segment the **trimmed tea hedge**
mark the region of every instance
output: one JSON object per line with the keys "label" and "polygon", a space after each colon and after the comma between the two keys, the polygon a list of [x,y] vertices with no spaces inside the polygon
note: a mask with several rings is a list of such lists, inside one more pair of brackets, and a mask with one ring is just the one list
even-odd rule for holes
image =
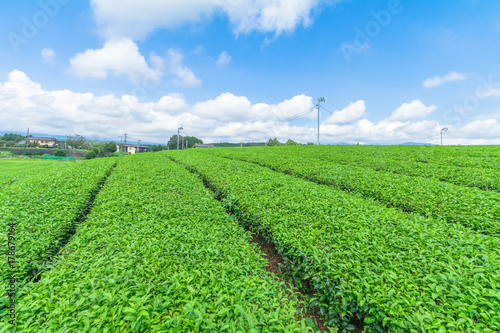
{"label": "trimmed tea hedge", "polygon": [[26,332],[295,332],[313,331],[296,317],[297,303],[288,297],[284,286],[262,269],[266,261],[250,242],[251,238],[212,196],[199,179],[160,154],[138,154],[122,158],[96,199],[95,206],[50,271],[46,272],[39,282],[27,285],[18,305],[17,329]]}
{"label": "trimmed tea hedge", "polygon": [[318,158],[315,150],[310,150],[309,154],[302,156],[300,147],[295,148],[298,154],[294,154],[292,149],[284,150],[280,147],[269,147],[268,152],[261,149],[213,150],[209,153],[236,159],[253,162],[270,168],[277,171],[296,176],[321,184],[325,184],[343,190],[362,195],[363,197],[375,199],[391,207],[396,207],[406,212],[414,212],[429,217],[462,224],[480,232],[495,235],[500,235],[500,193],[459,186],[426,178],[408,176],[352,166],[330,163]]}
{"label": "trimmed tea hedge", "polygon": [[[32,278],[35,273],[46,268],[48,259],[57,253],[61,245],[66,239],[77,221],[83,214],[99,185],[110,171],[115,161],[109,160],[103,160],[94,162],[70,163],[61,164],[47,168],[34,169],[28,173],[22,171],[13,184],[3,187],[0,196],[0,234],[2,242],[2,248],[0,262],[1,294],[6,290],[9,277],[14,274],[16,278],[18,288],[22,286],[24,278]],[[15,248],[14,256],[16,264],[13,270],[9,268],[8,259],[8,246]],[[8,236],[8,231],[11,224],[15,226],[15,237],[9,241]],[[4,305],[6,301],[3,297],[0,304]]]}
{"label": "trimmed tea hedge", "polygon": [[220,196],[225,198],[227,205],[247,223],[264,232],[278,245],[296,282],[304,288],[313,288],[317,295],[316,302],[329,325],[349,331],[358,320],[364,321],[367,332],[500,332],[500,238],[476,233],[459,224],[452,224],[384,207],[372,201],[357,197],[343,191],[279,173],[253,164],[213,156],[208,153],[186,151],[164,153],[192,170],[201,174]]}
{"label": "trimmed tea hedge", "polygon": [[[498,169],[488,167],[488,158],[472,158],[466,154],[467,150],[458,152],[453,151],[451,147],[422,147],[415,149],[394,146],[381,148],[377,147],[348,147],[314,146],[299,150],[284,146],[282,153],[309,157],[313,156],[325,161],[346,165],[350,165],[411,176],[422,177],[469,187],[475,187],[485,190],[491,190],[500,191],[500,173]],[[455,159],[467,159],[467,166],[462,167],[452,164],[455,160],[450,161],[450,155]],[[481,151],[490,147],[474,147],[474,151]],[[500,164],[498,158],[496,164]],[[474,164],[470,163],[472,159]]]}

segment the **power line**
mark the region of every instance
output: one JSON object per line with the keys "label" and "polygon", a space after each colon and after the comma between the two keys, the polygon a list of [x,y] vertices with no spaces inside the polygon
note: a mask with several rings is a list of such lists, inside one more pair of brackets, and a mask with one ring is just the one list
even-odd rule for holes
{"label": "power line", "polygon": [[[351,125],[360,129],[362,129],[361,127],[356,124],[352,123],[341,118],[340,116],[336,115],[322,106],[320,107],[324,109],[324,110],[337,117],[343,122],[347,124]],[[428,137],[424,139],[420,140],[423,142],[428,141],[426,140],[439,141],[439,135],[433,135],[435,136]],[[372,133],[375,135],[393,140],[395,140],[394,138],[382,135],[377,133]]]}
{"label": "power line", "polygon": [[296,119],[305,115],[310,112],[314,110],[315,107],[312,107],[312,108],[295,115],[280,121],[274,124],[267,125],[259,129],[255,130],[253,130],[241,133],[241,135],[251,134],[252,133],[261,132],[262,130],[271,128],[279,125]]}
{"label": "power line", "polygon": [[313,107],[307,110],[301,112],[297,114],[282,120],[273,124],[267,125],[259,129],[247,131],[239,134],[241,136],[246,136],[255,133],[261,132],[264,130],[266,130],[284,123],[287,122],[294,120],[300,117],[304,116],[312,111],[317,107],[313,105]]}
{"label": "power line", "polygon": [[[323,109],[334,116],[337,117],[343,122],[353,126],[362,130],[362,128],[356,124],[353,123],[343,119],[340,116],[336,115],[322,106],[319,106]],[[374,135],[393,140],[395,140],[394,138],[387,136],[376,133],[373,133]]]}
{"label": "power line", "polygon": [[[432,144],[434,144],[438,145],[439,144],[439,136],[440,138],[439,134],[437,135],[436,135],[429,137],[426,138],[421,140],[424,144],[425,142],[426,141],[431,141]],[[436,143],[437,141],[438,143]]]}

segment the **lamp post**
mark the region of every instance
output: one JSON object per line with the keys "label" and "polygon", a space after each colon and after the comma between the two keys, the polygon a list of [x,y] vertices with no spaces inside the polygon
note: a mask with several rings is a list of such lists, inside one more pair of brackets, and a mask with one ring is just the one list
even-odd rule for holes
{"label": "lamp post", "polygon": [[182,126],[178,128],[177,143],[177,150],[179,150],[179,142],[180,130],[183,130],[183,127]]}
{"label": "lamp post", "polygon": [[443,132],[445,132],[449,130],[447,129],[449,128],[445,127],[441,129],[441,145],[443,145]]}

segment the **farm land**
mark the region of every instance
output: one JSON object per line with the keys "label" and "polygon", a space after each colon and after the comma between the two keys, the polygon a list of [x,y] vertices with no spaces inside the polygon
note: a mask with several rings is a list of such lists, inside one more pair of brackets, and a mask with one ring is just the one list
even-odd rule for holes
{"label": "farm land", "polygon": [[292,146],[200,149],[158,152],[74,162],[0,160],[0,217],[2,245],[0,264],[1,287],[0,332],[441,332],[500,332],[500,146]]}

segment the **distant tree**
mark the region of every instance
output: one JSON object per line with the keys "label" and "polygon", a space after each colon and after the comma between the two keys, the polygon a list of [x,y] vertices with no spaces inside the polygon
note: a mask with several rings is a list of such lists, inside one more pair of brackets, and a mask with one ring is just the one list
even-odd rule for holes
{"label": "distant tree", "polygon": [[1,138],[1,140],[6,141],[11,141],[18,142],[26,138],[24,136],[17,134],[11,133],[7,133],[9,134],[4,134]]}
{"label": "distant tree", "polygon": [[65,157],[66,155],[66,153],[62,150],[57,150],[54,154],[54,156],[58,156]]}
{"label": "distant tree", "polygon": [[5,147],[13,147],[20,141],[10,141],[0,140],[0,146]]}
{"label": "distant tree", "polygon": [[289,139],[286,143],[285,145],[287,146],[291,146],[298,145],[300,144],[296,142],[291,139]]}
{"label": "distant tree", "polygon": [[93,147],[91,151],[95,153],[96,157],[110,157],[114,155],[114,154],[117,150],[117,146],[115,142],[108,142],[106,143],[102,143],[98,145]]}
{"label": "distant tree", "polygon": [[101,150],[101,153],[114,153],[117,151],[117,147],[116,143],[112,142],[108,142],[108,143],[103,144],[100,150]]}
{"label": "distant tree", "polygon": [[316,145],[312,142],[307,142],[307,145]]}
{"label": "distant tree", "polygon": [[92,159],[96,158],[97,155],[96,154],[93,150],[91,151],[90,151],[85,154],[85,158],[88,159]]}
{"label": "distant tree", "polygon": [[275,139],[269,139],[268,144],[267,142],[267,146],[279,146],[283,145],[276,139],[278,138],[273,138]]}
{"label": "distant tree", "polygon": [[193,148],[195,144],[203,144],[203,142],[202,140],[192,136],[186,136],[185,138],[184,136],[184,141],[187,142],[187,148]]}
{"label": "distant tree", "polygon": [[167,145],[163,145],[159,144],[158,145],[154,145],[150,146],[151,151],[153,152],[157,152],[167,150]]}
{"label": "distant tree", "polygon": [[74,135],[76,136],[67,136],[67,140],[66,141],[68,146],[71,146],[72,149],[78,149],[82,147],[85,143],[86,140],[84,136],[77,134]]}
{"label": "distant tree", "polygon": [[[186,142],[187,140],[188,148],[193,148],[196,143],[203,144],[202,140],[192,136],[188,136],[184,137],[184,142]],[[167,144],[168,149],[173,150],[177,149],[177,135],[172,135]],[[182,137],[181,135],[179,143],[179,148],[181,147]]]}
{"label": "distant tree", "polygon": [[171,150],[177,149],[177,135],[172,135],[167,143],[167,147],[170,151]]}

